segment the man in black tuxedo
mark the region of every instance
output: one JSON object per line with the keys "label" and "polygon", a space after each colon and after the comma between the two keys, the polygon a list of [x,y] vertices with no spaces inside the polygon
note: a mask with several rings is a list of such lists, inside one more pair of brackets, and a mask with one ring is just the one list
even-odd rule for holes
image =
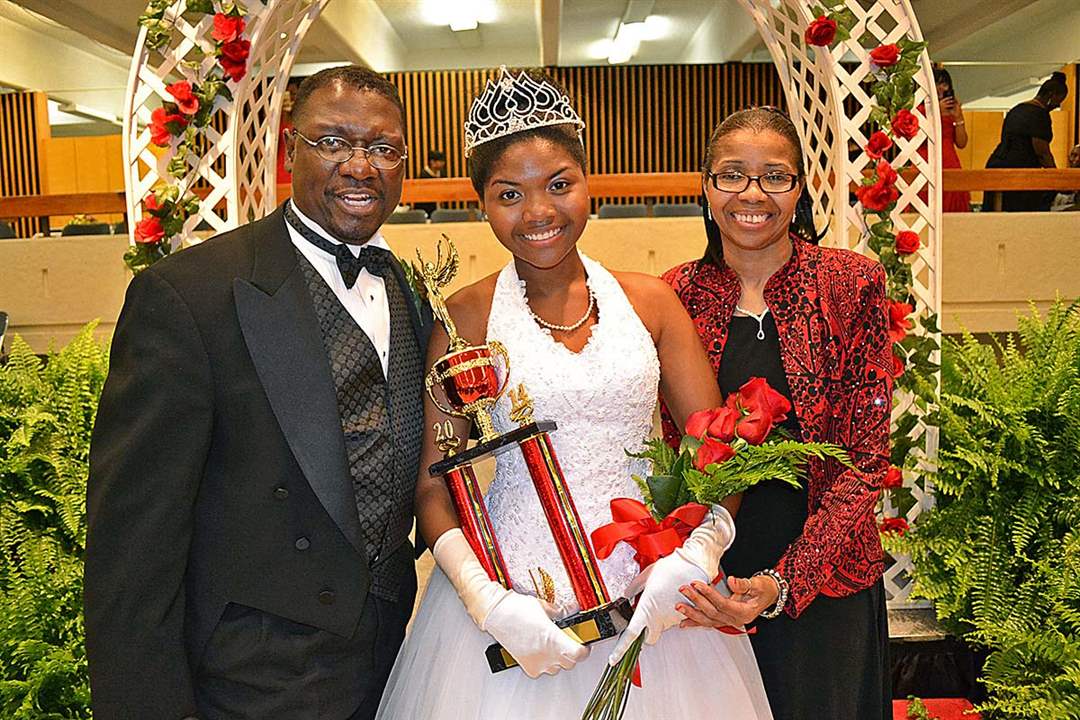
{"label": "man in black tuxedo", "polygon": [[423,356],[432,319],[416,298],[378,230],[400,199],[405,158],[404,115],[396,88],[376,73],[353,67],[323,71],[307,79],[297,91],[286,149],[292,166],[293,199],[266,218],[166,258],[132,280],[113,340],[110,374],[103,391],[91,449],[85,594],[87,643],[95,720],[233,720],[356,720],[373,716],[413,607],[417,581],[409,537],[421,439]]}

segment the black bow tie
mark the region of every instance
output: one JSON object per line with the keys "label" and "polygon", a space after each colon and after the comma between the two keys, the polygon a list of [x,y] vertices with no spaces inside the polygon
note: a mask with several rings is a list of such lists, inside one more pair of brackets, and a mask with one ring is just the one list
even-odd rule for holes
{"label": "black bow tie", "polygon": [[390,269],[390,253],[384,249],[367,245],[363,245],[358,256],[354,256],[349,246],[343,243],[333,243],[326,239],[303,223],[294,211],[291,202],[285,206],[285,218],[289,225],[308,241],[318,248],[334,256],[340,273],[347,288],[353,287],[362,269],[367,269],[369,273],[385,279]]}

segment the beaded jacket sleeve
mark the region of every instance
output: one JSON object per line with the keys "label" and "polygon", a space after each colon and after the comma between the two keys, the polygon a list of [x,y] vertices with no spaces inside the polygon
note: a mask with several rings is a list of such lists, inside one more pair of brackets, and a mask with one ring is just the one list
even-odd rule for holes
{"label": "beaded jacket sleeve", "polygon": [[[801,534],[787,549],[774,568],[789,581],[790,591],[786,612],[796,618],[819,593],[839,598],[869,587],[880,578],[885,564],[874,513],[882,481],[889,466],[889,441],[892,383],[884,271],[881,265],[855,252],[815,246],[793,237],[793,256],[768,281],[763,294],[780,332],[781,357],[804,441],[832,442],[847,450],[856,469],[849,469],[834,461],[811,461],[807,474],[809,486],[808,516]],[[663,277],[675,290],[693,320],[714,368],[718,372],[732,315],[741,292],[739,279],[731,268],[695,260],[668,270]],[[668,443],[677,444],[680,436],[665,406],[661,406],[664,434]]]}

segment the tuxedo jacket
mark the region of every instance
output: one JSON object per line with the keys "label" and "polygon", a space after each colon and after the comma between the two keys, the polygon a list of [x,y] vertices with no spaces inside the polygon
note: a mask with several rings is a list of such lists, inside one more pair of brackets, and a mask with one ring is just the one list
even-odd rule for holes
{"label": "tuxedo jacket", "polygon": [[[109,375],[101,399],[91,447],[85,592],[87,645],[95,714],[110,718],[170,718],[196,714],[193,680],[208,640],[228,604],[233,603],[347,638],[354,632],[364,607],[370,583],[331,370],[299,261],[280,208],[270,216],[169,257],[136,276],[130,284],[112,344]],[[394,274],[409,302],[413,328],[423,352],[431,325],[430,311],[417,312],[406,279],[395,261]]]}
{"label": "tuxedo jacket", "polygon": [[[854,468],[848,468],[831,459],[808,463],[808,517],[801,535],[790,545],[775,567],[790,584],[787,612],[796,618],[819,593],[839,598],[867,588],[881,577],[885,565],[874,511],[889,464],[890,420],[892,402],[892,354],[883,266],[854,251],[815,246],[792,235],[792,257],[766,283],[763,295],[778,328],[782,361],[803,440],[835,443],[849,452]],[[740,279],[729,266],[698,260],[672,268],[664,276],[691,315],[716,374],[722,360],[731,319],[741,293]],[[676,447],[681,436],[666,408],[661,407],[665,439]]]}

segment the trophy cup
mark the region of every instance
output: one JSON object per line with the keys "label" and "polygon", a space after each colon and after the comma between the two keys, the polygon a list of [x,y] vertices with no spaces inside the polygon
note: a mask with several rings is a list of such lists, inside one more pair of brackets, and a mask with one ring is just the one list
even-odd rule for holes
{"label": "trophy cup", "polygon": [[[426,377],[425,386],[431,399],[445,414],[472,419],[481,434],[479,444],[462,452],[449,423],[435,425],[437,445],[446,457],[428,469],[433,476],[442,476],[447,484],[465,536],[490,578],[512,590],[508,573],[472,468],[477,461],[517,448],[521,451],[581,611],[555,622],[573,638],[586,644],[617,635],[625,628],[632,613],[628,599],[611,600],[605,587],[597,562],[555,454],[549,433],[557,428],[553,421],[535,421],[531,402],[522,384],[510,392],[512,409],[510,417],[519,427],[500,435],[495,430],[490,413],[496,401],[505,393],[510,379],[509,354],[497,340],[481,345],[469,345],[457,332],[440,290],[455,276],[459,257],[451,241],[443,234],[448,250],[444,260],[442,242],[438,244],[436,262],[425,262],[418,252],[420,271],[433,312],[449,334],[448,352],[437,360]],[[492,673],[515,666],[517,662],[496,642],[485,651]],[[500,385],[495,368],[497,359],[503,364],[504,380]],[[546,585],[551,580],[541,569],[541,575]],[[437,388],[442,390],[443,400],[436,393]]]}

